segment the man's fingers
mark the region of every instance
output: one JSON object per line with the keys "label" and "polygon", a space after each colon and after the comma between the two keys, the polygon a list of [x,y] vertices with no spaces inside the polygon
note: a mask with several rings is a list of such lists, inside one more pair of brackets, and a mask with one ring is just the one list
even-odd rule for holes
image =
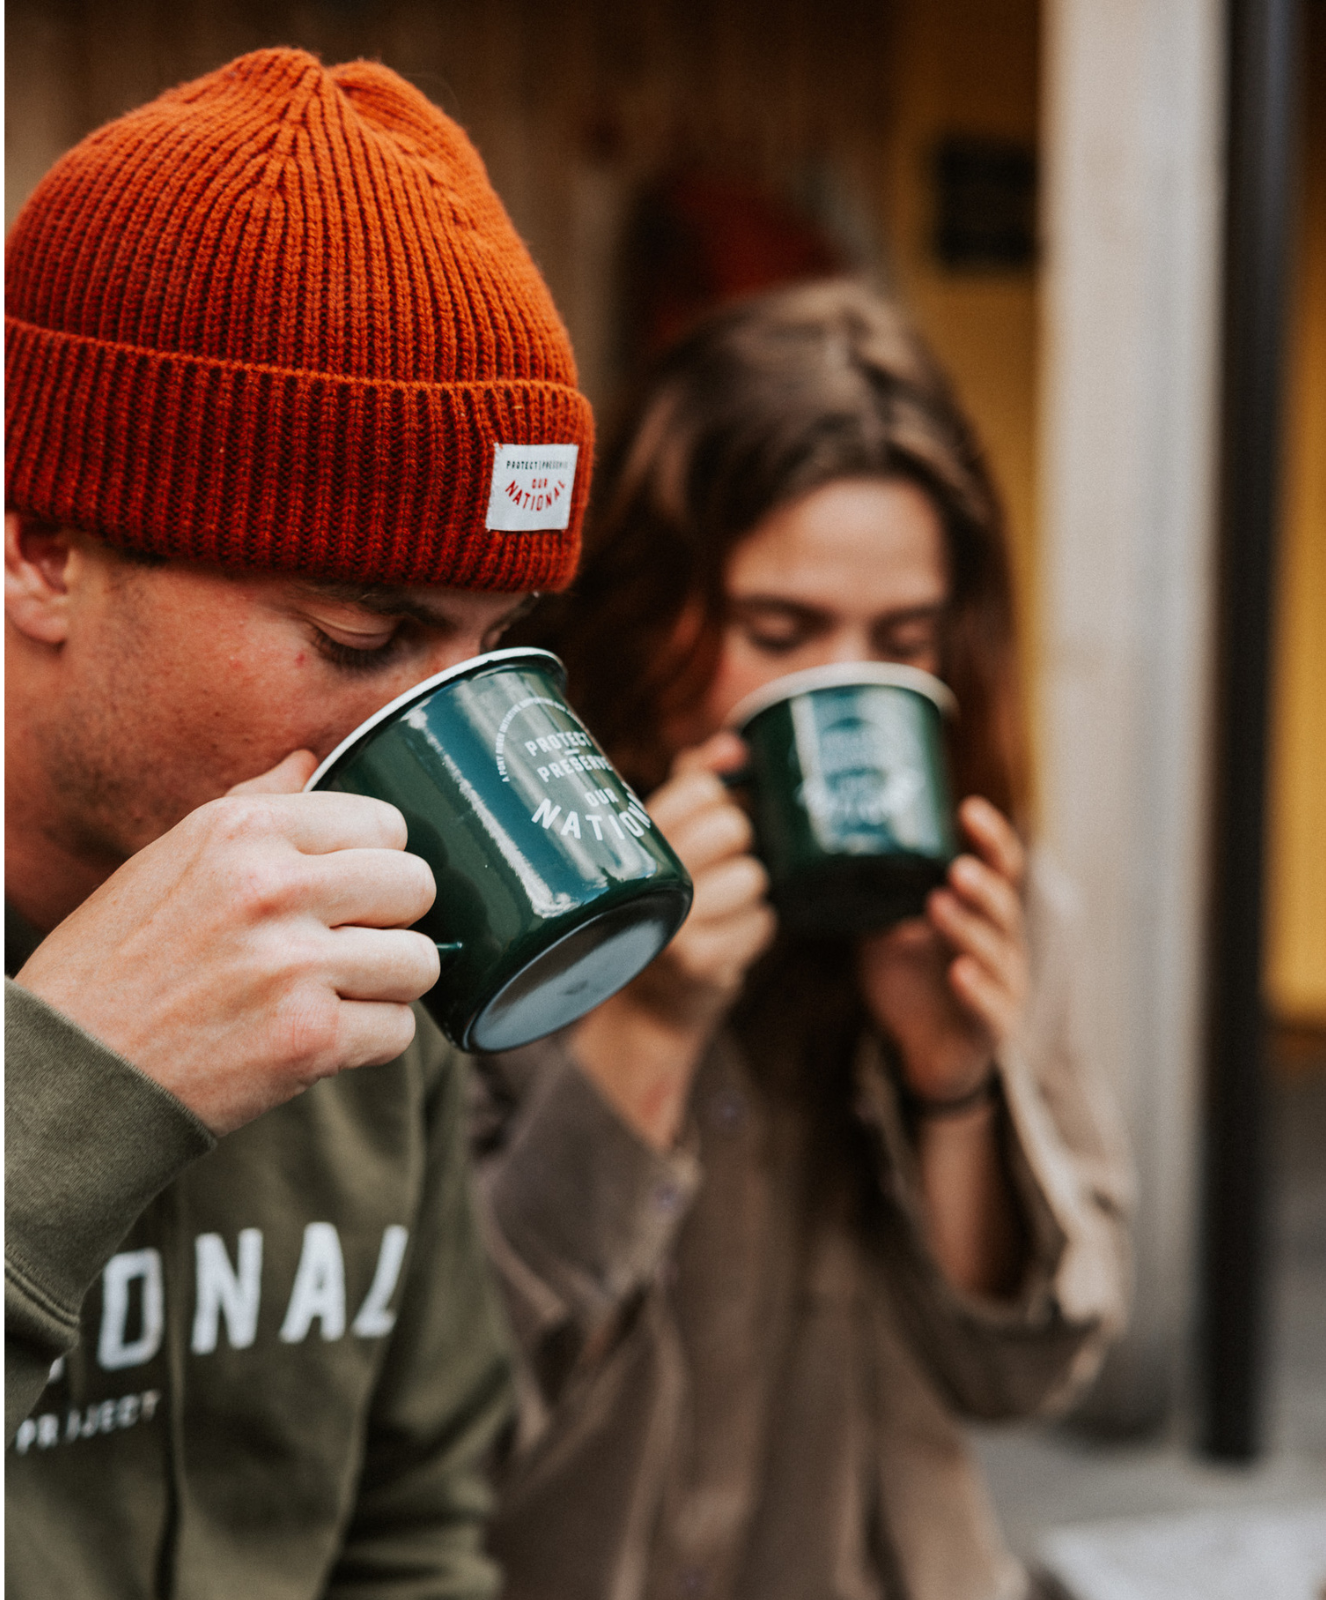
{"label": "man's fingers", "polygon": [[1012,825],[996,807],[981,797],[974,796],[964,799],[958,809],[959,822],[978,855],[989,865],[1016,886],[1020,885],[1025,871],[1025,850]]}
{"label": "man's fingers", "polygon": [[436,984],[441,967],[436,945],[422,934],[402,929],[375,929],[344,925],[329,932],[333,942],[329,971],[329,981],[343,1000],[411,1003]]}
{"label": "man's fingers", "polygon": [[342,1069],[387,1063],[402,1053],[413,1041],[416,1024],[410,1005],[376,1001],[346,1001],[340,1008],[340,1045],[338,1057]]}
{"label": "man's fingers", "polygon": [[262,833],[282,837],[303,854],[316,855],[357,848],[404,850],[409,836],[404,818],[396,807],[372,797],[329,791],[307,793],[233,795],[211,803],[193,814],[225,833],[252,838]]}
{"label": "man's fingers", "polygon": [[232,796],[248,794],[292,794],[300,792],[318,766],[318,759],[312,751],[301,749],[293,752],[267,772],[232,787],[227,793]]}
{"label": "man's fingers", "polygon": [[384,801],[366,796],[328,791],[276,798],[273,803],[288,808],[292,818],[286,835],[304,854],[321,854],[355,848],[405,850],[408,838],[407,824],[398,808]]}
{"label": "man's fingers", "polygon": [[377,849],[348,849],[316,857],[300,865],[307,882],[303,898],[304,907],[331,928],[347,923],[377,929],[407,927],[419,920],[432,905],[436,892],[434,876],[426,861],[408,852]]}

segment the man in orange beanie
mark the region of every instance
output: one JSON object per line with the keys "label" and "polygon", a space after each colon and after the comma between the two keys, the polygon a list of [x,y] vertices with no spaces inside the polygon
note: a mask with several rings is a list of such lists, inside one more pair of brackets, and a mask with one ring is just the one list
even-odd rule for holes
{"label": "man in orange beanie", "polygon": [[[466,1194],[459,1060],[412,1002],[436,980],[436,949],[410,929],[435,894],[396,809],[364,797],[300,792],[318,760],[364,717],[412,683],[489,646],[529,592],[570,581],[588,485],[593,425],[556,310],[463,133],[396,75],[366,62],[327,70],[306,53],[273,49],[245,57],[94,132],[52,169],[15,223],[7,253],[7,973],[7,1490],[11,1595],[482,1596],[497,1582],[482,1550],[482,1458],[507,1413],[508,1361]],[[513,446],[559,447],[575,481],[569,498],[533,528],[501,511]]]}

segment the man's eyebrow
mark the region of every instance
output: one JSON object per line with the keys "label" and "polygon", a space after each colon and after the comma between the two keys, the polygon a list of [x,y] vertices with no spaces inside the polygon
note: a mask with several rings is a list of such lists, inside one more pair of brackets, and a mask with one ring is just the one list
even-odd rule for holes
{"label": "man's eyebrow", "polygon": [[[333,580],[316,580],[305,585],[309,592],[332,601],[358,606],[377,615],[390,618],[407,618],[429,628],[446,632],[455,632],[460,624],[445,611],[445,601],[440,601],[437,609],[411,592],[378,585],[369,586]],[[512,607],[502,625],[508,624],[526,611],[535,597],[527,594],[513,597]]]}
{"label": "man's eyebrow", "polygon": [[366,585],[348,581],[312,579],[300,586],[312,596],[338,603],[354,605],[383,617],[408,617],[434,627],[454,625],[452,620],[405,591],[379,585]]}
{"label": "man's eyebrow", "polygon": [[454,631],[459,624],[442,609],[435,609],[416,597],[403,592],[387,590],[368,590],[351,597],[346,595],[340,598],[352,598],[352,602],[373,613],[385,617],[404,617],[430,628]]}

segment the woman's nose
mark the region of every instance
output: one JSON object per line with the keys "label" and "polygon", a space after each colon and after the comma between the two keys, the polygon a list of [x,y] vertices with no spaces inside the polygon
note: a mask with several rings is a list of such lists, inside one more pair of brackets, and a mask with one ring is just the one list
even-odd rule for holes
{"label": "woman's nose", "polygon": [[847,624],[833,631],[826,641],[827,648],[824,658],[824,664],[840,664],[870,660],[874,653],[871,631],[864,625]]}

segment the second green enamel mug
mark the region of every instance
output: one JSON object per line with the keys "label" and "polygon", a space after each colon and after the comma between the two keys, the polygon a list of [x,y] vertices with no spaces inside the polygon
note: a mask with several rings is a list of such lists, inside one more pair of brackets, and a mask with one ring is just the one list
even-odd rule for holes
{"label": "second green enamel mug", "polygon": [[956,708],[952,693],[937,678],[908,666],[851,662],[794,673],[762,687],[736,706],[727,721],[749,745],[749,766],[737,781],[750,790],[757,849],[770,873],[772,898],[785,928],[815,936],[853,935],[878,930],[922,911],[927,893],[942,881],[957,848],[942,723]]}
{"label": "second green enamel mug", "polygon": [[408,823],[408,849],[430,863],[437,884],[436,902],[416,927],[439,945],[442,977],[423,1000],[454,1044],[471,1051],[512,1050],[574,1021],[631,980],[669,941],[689,911],[693,887],[682,864],[564,698],[565,672],[558,658],[545,651],[513,647],[473,658],[418,684],[356,729],[317,770],[306,787],[365,794],[397,805]]}

